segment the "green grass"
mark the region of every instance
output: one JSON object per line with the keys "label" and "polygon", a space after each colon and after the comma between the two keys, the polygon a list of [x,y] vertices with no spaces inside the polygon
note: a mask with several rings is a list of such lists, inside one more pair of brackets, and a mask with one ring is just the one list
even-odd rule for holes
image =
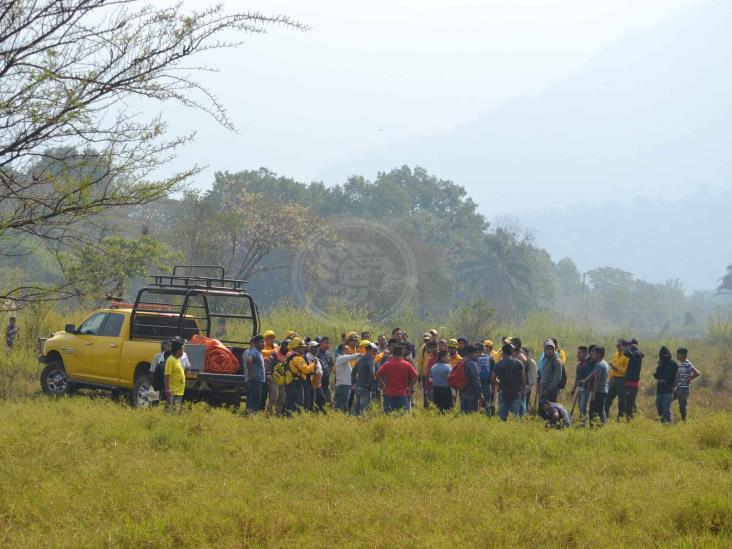
{"label": "green grass", "polygon": [[629,425],[613,423],[602,429],[546,430],[538,421],[500,423],[483,417],[436,416],[422,411],[409,418],[375,415],[363,420],[336,415],[299,417],[291,420],[242,417],[229,411],[198,406],[174,416],[160,410],[133,410],[108,400],[79,396],[54,400],[39,398],[0,403],[0,545],[69,547],[280,546],[426,547],[450,544],[473,546],[539,545],[558,546],[729,546],[732,540],[732,417],[726,413],[697,412],[690,423],[665,427],[644,417]]}
{"label": "green grass", "polygon": [[[231,411],[198,405],[175,416],[159,410],[134,410],[89,391],[55,401],[40,395],[36,340],[69,321],[77,323],[86,315],[46,309],[18,315],[23,336],[13,353],[0,355],[0,546],[78,547],[271,546],[420,547],[453,546],[731,546],[732,530],[732,351],[723,343],[671,341],[668,346],[686,345],[702,373],[692,392],[689,423],[663,427],[655,420],[653,371],[655,350],[664,342],[641,342],[646,353],[639,404],[641,416],[630,424],[612,422],[603,429],[548,430],[536,420],[503,423],[484,417],[437,416],[419,409],[412,417],[387,417],[377,413],[363,420],[337,415],[300,417],[289,420],[244,417]],[[335,311],[326,320],[294,308],[281,307],[263,319],[263,328],[336,336],[344,330],[370,328],[378,334],[387,328],[364,323],[355,312]],[[571,356],[574,345],[593,339],[612,347],[613,334],[599,336],[565,324],[554,331]],[[541,341],[549,328],[538,315],[510,333],[523,335],[526,342]]]}

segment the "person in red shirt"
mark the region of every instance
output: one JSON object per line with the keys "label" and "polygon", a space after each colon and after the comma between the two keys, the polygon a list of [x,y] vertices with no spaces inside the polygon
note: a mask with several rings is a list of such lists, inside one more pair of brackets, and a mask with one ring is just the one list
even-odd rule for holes
{"label": "person in red shirt", "polygon": [[401,345],[396,345],[393,349],[392,354],[392,358],[381,366],[376,374],[376,378],[384,385],[383,396],[383,408],[385,413],[400,410],[410,410],[410,396],[412,388],[419,377],[415,368],[411,363],[404,359],[405,353],[405,348]]}

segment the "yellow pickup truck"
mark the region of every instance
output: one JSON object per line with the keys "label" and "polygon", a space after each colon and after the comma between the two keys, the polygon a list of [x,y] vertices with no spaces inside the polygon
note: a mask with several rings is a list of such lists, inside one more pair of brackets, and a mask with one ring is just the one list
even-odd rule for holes
{"label": "yellow pickup truck", "polygon": [[[44,365],[40,379],[42,390],[48,395],[62,395],[84,387],[128,392],[132,406],[146,406],[154,396],[151,366],[154,356],[159,353],[161,340],[177,337],[187,340],[198,333],[209,337],[215,328],[217,337],[241,360],[250,338],[258,332],[259,324],[256,303],[243,286],[244,281],[227,279],[222,268],[217,266],[175,266],[172,275],[155,275],[151,284],[140,290],[134,303],[96,310],[78,326],[67,324],[64,331],[57,332],[43,344],[40,360]],[[246,380],[243,369],[235,374],[218,374],[206,372],[203,361],[187,373],[186,396],[221,403],[238,404],[245,393]],[[184,267],[189,271],[203,268],[221,270],[215,278],[180,273]]]}

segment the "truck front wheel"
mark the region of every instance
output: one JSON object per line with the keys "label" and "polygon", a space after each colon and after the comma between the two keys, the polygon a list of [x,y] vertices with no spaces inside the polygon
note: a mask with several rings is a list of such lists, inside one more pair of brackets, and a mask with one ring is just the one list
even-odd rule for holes
{"label": "truck front wheel", "polygon": [[131,394],[131,406],[137,408],[145,408],[151,406],[152,402],[149,397],[149,393],[153,391],[151,378],[149,373],[141,373],[136,376],[133,388]]}
{"label": "truck front wheel", "polygon": [[54,361],[47,364],[42,371],[40,380],[42,389],[45,394],[53,396],[60,396],[68,393],[70,389],[70,384],[62,362],[58,361]]}

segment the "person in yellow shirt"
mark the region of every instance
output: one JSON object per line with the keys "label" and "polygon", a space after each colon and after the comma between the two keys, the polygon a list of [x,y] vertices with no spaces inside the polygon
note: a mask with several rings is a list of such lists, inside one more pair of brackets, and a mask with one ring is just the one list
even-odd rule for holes
{"label": "person in yellow shirt", "polygon": [[185,372],[180,360],[183,354],[183,342],[178,340],[173,340],[171,344],[171,353],[165,363],[164,376],[165,394],[167,401],[169,410],[179,409],[182,404],[182,400],[185,390]]}
{"label": "person in yellow shirt", "polygon": [[450,339],[448,342],[449,362],[450,366],[454,369],[464,358],[458,353],[458,341],[455,339]]}
{"label": "person in yellow shirt", "polygon": [[417,363],[418,381],[422,387],[423,395],[423,405],[425,409],[428,409],[432,400],[432,385],[430,382],[431,358],[436,354],[437,348],[437,340],[430,332],[426,332],[423,337],[423,344],[417,355]]}
{"label": "person in yellow shirt", "polygon": [[307,346],[302,338],[294,337],[287,348],[292,352],[287,359],[287,364],[293,377],[291,382],[286,387],[286,393],[285,414],[289,415],[293,412],[301,412],[304,405],[304,388],[303,383],[306,377],[314,372],[315,368],[315,363],[308,364],[305,359],[304,355],[307,350]]}
{"label": "person in yellow shirt", "polygon": [[617,395],[618,400],[618,419],[625,417],[626,413],[627,391],[625,387],[625,376],[628,366],[629,358],[624,355],[627,344],[626,340],[620,338],[616,345],[616,351],[611,358],[609,362],[610,368],[608,378],[608,393],[605,402],[605,414],[609,419],[612,403]]}
{"label": "person in yellow shirt", "polygon": [[264,339],[264,347],[262,351],[265,360],[269,360],[277,348],[276,341],[275,342],[276,336],[275,332],[271,330],[268,330],[263,333]]}
{"label": "person in yellow shirt", "polygon": [[[496,363],[503,359],[502,347],[492,351],[490,354],[492,360]],[[502,346],[504,346],[511,343],[513,337],[507,336],[502,338]]]}

